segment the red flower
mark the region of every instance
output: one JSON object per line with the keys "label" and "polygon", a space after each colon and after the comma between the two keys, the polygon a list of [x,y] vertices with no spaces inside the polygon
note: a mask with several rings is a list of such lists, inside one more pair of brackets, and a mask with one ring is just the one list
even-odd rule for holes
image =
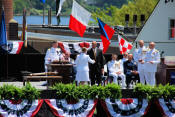
{"label": "red flower", "polygon": [[12,103],[10,104],[16,104],[16,105],[21,103],[23,101],[21,100],[8,100]]}
{"label": "red flower", "polygon": [[133,103],[133,99],[129,98],[125,99],[123,98],[119,100],[124,104],[129,104]]}

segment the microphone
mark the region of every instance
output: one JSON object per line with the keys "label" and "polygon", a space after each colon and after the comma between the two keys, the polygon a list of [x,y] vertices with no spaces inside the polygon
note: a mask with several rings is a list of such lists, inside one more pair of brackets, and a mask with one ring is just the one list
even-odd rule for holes
{"label": "microphone", "polygon": [[161,59],[164,53],[164,51],[161,51],[160,55],[161,57]]}

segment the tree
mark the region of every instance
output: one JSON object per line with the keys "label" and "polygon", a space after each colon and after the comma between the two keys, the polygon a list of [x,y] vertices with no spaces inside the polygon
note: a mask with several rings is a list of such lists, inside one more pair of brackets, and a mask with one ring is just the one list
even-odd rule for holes
{"label": "tree", "polygon": [[[138,15],[138,21],[139,19],[141,14],[144,14],[146,18],[147,19],[151,14],[154,8],[158,1],[159,0],[135,0],[131,1],[128,1],[128,4],[124,4],[121,8],[117,8],[116,6],[111,6],[105,9],[101,9],[99,8],[92,14],[93,20],[94,18],[96,22],[94,23],[98,23],[97,22],[96,18],[98,17],[104,21],[106,23],[113,26],[116,25],[125,25],[125,14],[129,14],[130,15],[130,19],[129,24],[131,27],[133,24],[133,14]],[[140,26],[141,23],[139,22],[137,22],[137,26]]]}

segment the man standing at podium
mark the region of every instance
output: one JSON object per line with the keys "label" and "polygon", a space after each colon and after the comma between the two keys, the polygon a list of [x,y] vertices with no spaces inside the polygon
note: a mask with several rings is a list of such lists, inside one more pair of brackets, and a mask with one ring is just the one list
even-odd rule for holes
{"label": "man standing at podium", "polygon": [[104,60],[105,62],[103,55],[102,50],[98,48],[97,49],[97,45],[96,41],[93,41],[92,44],[92,48],[87,51],[87,53],[90,57],[91,59],[95,60],[95,64],[91,64],[90,62],[89,67],[89,72],[90,76],[89,74],[91,81],[91,85],[95,85],[93,84],[98,83],[99,86],[101,84],[102,74],[104,71]]}
{"label": "man standing at podium", "polygon": [[63,56],[60,48],[58,48],[58,45],[57,41],[53,41],[52,43],[52,47],[47,50],[45,58],[45,72],[48,72],[50,69],[51,68],[47,68],[46,64],[50,64],[55,61],[59,61],[63,59]]}

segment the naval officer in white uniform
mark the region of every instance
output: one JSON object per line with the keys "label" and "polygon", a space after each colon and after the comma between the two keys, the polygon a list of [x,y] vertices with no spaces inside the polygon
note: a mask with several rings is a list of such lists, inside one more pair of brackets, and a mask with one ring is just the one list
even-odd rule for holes
{"label": "naval officer in white uniform", "polygon": [[149,45],[149,49],[146,54],[145,59],[145,71],[146,83],[150,85],[155,86],[156,83],[155,78],[155,73],[157,70],[157,64],[160,63],[160,55],[159,51],[155,49],[155,43],[153,42],[152,41]]}
{"label": "naval officer in white uniform", "polygon": [[113,76],[114,77],[113,82],[117,84],[119,83],[117,81],[118,77],[121,77],[122,81],[122,88],[125,88],[126,86],[126,81],[125,83],[126,79],[123,71],[123,62],[121,60],[117,61],[117,55],[116,54],[112,54],[112,59],[109,63],[108,61],[107,67],[108,65],[109,75],[109,76]]}
{"label": "naval officer in white uniform", "polygon": [[58,48],[58,44],[57,41],[53,41],[52,43],[52,47],[47,50],[45,58],[45,70],[46,72],[51,69],[47,68],[46,64],[49,64],[55,61],[59,61],[63,59],[63,56],[60,48]]}
{"label": "naval officer in white uniform", "polygon": [[145,72],[144,74],[145,70],[144,72],[145,67],[144,69],[145,64],[146,63],[144,63],[147,50],[147,49],[144,45],[144,41],[143,40],[139,40],[139,45],[140,47],[136,50],[135,51],[134,57],[134,61],[136,61],[138,66],[138,70],[140,79],[140,83],[145,84],[146,83]]}
{"label": "naval officer in white uniform", "polygon": [[79,83],[83,85],[84,85],[85,82],[89,82],[90,81],[89,76],[89,67],[88,63],[90,63],[94,64],[96,62],[90,58],[89,55],[85,54],[87,53],[87,50],[84,46],[82,49],[82,53],[79,55],[77,57],[75,61],[76,69],[77,71],[76,76],[76,80],[78,83],[79,85]]}

